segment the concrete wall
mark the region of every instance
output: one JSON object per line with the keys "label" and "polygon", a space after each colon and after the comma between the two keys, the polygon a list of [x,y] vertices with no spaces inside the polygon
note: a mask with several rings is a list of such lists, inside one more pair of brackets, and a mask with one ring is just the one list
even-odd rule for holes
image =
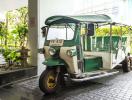
{"label": "concrete wall", "polygon": [[38,14],[39,16],[38,9],[38,1],[36,0],[30,0],[28,1],[29,13],[29,26],[28,41],[28,46],[30,50],[29,64],[32,66],[36,66],[39,64],[37,62],[38,58],[37,60],[37,55],[38,41],[38,32],[39,34],[38,30],[39,32],[38,28],[39,30],[38,24],[39,26],[39,19]]}
{"label": "concrete wall", "polygon": [[131,7],[132,3],[132,0],[101,0],[99,1],[101,2],[97,2],[100,0],[83,0],[82,1],[83,8],[77,11],[76,13],[81,14],[106,14],[110,16],[111,18],[112,16],[113,21],[126,24],[130,24],[132,23],[131,19],[132,20],[131,14],[132,6]]}

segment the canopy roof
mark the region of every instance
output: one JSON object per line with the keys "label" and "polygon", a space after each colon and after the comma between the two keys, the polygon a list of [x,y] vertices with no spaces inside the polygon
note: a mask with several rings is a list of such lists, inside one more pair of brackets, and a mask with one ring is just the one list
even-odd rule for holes
{"label": "canopy roof", "polygon": [[78,23],[82,22],[97,23],[105,23],[112,22],[112,20],[109,16],[102,14],[98,14],[100,15],[87,15],[73,16],[52,16],[46,19],[45,24],[48,25],[60,23]]}

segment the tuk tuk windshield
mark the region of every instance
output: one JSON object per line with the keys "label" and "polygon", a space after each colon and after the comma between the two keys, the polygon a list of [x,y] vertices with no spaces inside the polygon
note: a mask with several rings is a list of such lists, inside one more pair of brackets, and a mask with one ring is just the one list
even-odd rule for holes
{"label": "tuk tuk windshield", "polygon": [[51,25],[48,30],[47,39],[48,40],[54,40],[58,39],[59,41],[59,39],[66,40],[72,40],[74,36],[75,28],[75,24],[73,23],[69,23],[65,24],[61,24]]}

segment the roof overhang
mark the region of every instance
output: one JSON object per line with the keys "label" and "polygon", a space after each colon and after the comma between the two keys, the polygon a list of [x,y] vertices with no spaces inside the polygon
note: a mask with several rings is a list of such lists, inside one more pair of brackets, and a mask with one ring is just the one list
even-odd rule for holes
{"label": "roof overhang", "polygon": [[47,18],[45,22],[46,25],[58,24],[61,23],[78,23],[80,21],[78,20],[70,17],[64,16],[52,16],[48,18]]}
{"label": "roof overhang", "polygon": [[86,15],[72,16],[52,16],[46,19],[45,24],[48,25],[56,24],[61,23],[79,23],[83,22],[94,23],[108,23],[112,22],[112,20],[109,16],[102,14],[98,15]]}

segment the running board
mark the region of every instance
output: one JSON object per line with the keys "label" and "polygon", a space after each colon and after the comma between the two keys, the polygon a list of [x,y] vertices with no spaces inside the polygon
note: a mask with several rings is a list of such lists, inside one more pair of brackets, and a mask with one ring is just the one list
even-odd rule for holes
{"label": "running board", "polygon": [[71,81],[80,82],[89,80],[96,79],[104,77],[113,75],[119,73],[119,71],[115,71],[113,72],[108,72],[94,76],[90,76],[82,78],[71,78],[70,77]]}

